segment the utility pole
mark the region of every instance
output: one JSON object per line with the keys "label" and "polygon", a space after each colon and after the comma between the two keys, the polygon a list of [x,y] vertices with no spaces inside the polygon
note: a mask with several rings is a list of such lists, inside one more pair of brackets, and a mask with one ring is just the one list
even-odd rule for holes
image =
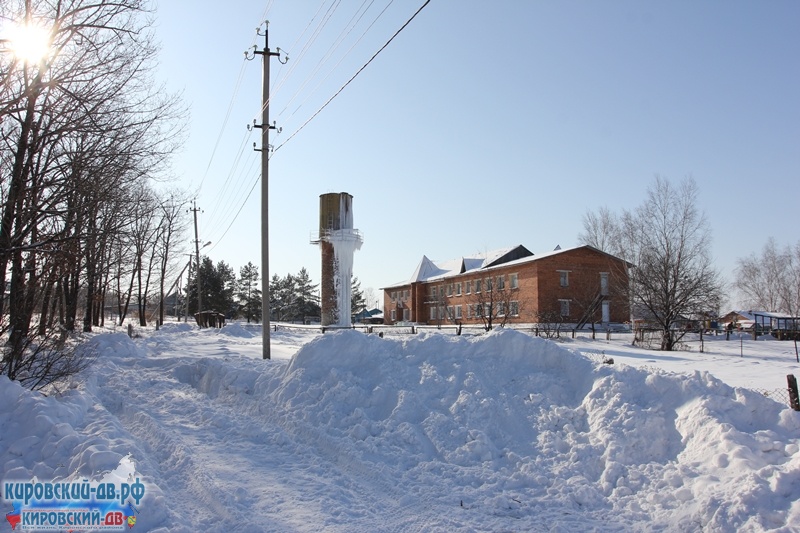
{"label": "utility pole", "polygon": [[[194,218],[195,245],[196,247],[196,280],[197,290],[198,312],[202,311],[202,290],[200,268],[199,242],[197,220],[197,212],[202,210],[196,207],[196,201],[193,199],[193,208],[188,209],[193,212]],[[187,303],[187,309],[188,307],[188,301]]]}
{"label": "utility pole", "polygon": [[192,254],[184,254],[189,256],[189,260],[187,274],[187,287],[186,296],[184,304],[184,323],[188,323],[188,317],[189,295],[189,290],[190,278],[192,262]]}
{"label": "utility pole", "polygon": [[[271,148],[269,141],[269,129],[275,129],[275,125],[269,125],[269,108],[270,98],[269,91],[270,69],[270,58],[274,56],[280,57],[280,47],[274,52],[270,51],[268,41],[268,20],[265,24],[264,34],[265,40],[264,50],[260,51],[254,48],[252,58],[245,51],[245,58],[252,59],[256,54],[262,56],[262,124],[253,126],[261,129],[262,137],[261,149],[255,148],[254,142],[254,149],[261,152],[261,257],[262,267],[261,271],[262,285],[262,359],[271,359],[270,348],[269,287],[269,228],[268,211],[269,187],[268,172],[269,156]],[[263,35],[258,28],[258,34]]]}

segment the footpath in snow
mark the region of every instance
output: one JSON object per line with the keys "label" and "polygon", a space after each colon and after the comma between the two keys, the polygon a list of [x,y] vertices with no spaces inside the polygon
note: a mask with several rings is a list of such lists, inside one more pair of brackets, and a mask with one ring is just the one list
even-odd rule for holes
{"label": "footpath in snow", "polygon": [[98,334],[85,344],[99,355],[96,365],[64,391],[45,398],[0,377],[0,479],[97,479],[130,463],[148,487],[133,531],[210,532],[541,531],[800,531],[800,414],[752,389],[731,387],[706,370],[679,374],[622,364],[606,365],[560,344],[513,331],[498,331],[477,338],[431,334],[387,339],[350,330],[326,335],[280,332],[273,336],[273,361],[260,360],[260,332],[234,324],[219,330],[198,330],[184,324],[168,326],[135,341],[120,333]]}

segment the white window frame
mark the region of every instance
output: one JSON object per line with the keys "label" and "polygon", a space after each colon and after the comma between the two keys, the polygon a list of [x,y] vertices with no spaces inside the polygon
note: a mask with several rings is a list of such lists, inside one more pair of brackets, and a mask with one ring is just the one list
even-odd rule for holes
{"label": "white window frame", "polygon": [[560,279],[560,287],[568,287],[569,285],[569,275],[570,271],[564,270],[558,270],[557,272],[559,273]]}
{"label": "white window frame", "polygon": [[391,312],[391,321],[394,322],[396,321],[396,309],[392,309]]}
{"label": "white window frame", "polygon": [[406,308],[404,308],[403,311],[403,320],[405,321],[409,321],[410,319],[410,309]]}
{"label": "white window frame", "polygon": [[488,276],[485,280],[485,288],[486,292],[492,292],[493,290],[493,278]]}
{"label": "white window frame", "polygon": [[512,273],[514,274],[509,274],[509,285],[510,289],[517,289],[519,288],[518,275],[517,273]]}
{"label": "white window frame", "polygon": [[519,316],[519,302],[517,301],[510,301],[509,304],[509,312],[511,316]]}
{"label": "white window frame", "polygon": [[436,320],[436,306],[431,306],[429,310],[429,319],[432,320]]}
{"label": "white window frame", "polygon": [[603,296],[609,296],[609,272],[600,272],[600,294]]}
{"label": "white window frame", "polygon": [[455,284],[455,292],[456,296],[461,296],[462,294],[462,284],[463,283],[459,282]]}
{"label": "white window frame", "polygon": [[476,279],[475,282],[475,291],[474,289],[475,294],[477,294],[481,293],[482,287],[482,280],[480,279]]}
{"label": "white window frame", "polygon": [[462,305],[456,305],[455,308],[455,318],[458,320],[462,319]]}
{"label": "white window frame", "polygon": [[503,301],[499,301],[495,304],[497,307],[497,316],[505,316],[505,306]]}
{"label": "white window frame", "polygon": [[496,277],[496,280],[495,285],[498,291],[499,290],[504,290],[505,288],[505,275],[501,275]]}
{"label": "white window frame", "polygon": [[560,307],[560,316],[565,317],[569,317],[570,315],[570,300],[568,299],[559,299]]}
{"label": "white window frame", "polygon": [[470,280],[465,282],[466,287],[465,288],[465,292],[467,295],[471,294],[472,286],[472,281]]}

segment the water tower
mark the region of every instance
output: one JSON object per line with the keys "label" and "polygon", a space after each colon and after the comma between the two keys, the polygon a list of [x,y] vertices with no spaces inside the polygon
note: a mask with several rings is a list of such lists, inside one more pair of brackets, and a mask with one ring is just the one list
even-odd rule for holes
{"label": "water tower", "polygon": [[310,242],[321,245],[321,324],[344,327],[351,327],[351,287],[354,253],[361,248],[363,240],[358,230],[353,229],[352,195],[342,191],[342,193],[328,193],[320,195],[319,235]]}

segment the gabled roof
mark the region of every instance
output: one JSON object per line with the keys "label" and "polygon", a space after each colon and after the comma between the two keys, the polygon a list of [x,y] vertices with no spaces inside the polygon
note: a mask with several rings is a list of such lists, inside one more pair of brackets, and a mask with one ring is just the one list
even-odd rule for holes
{"label": "gabled roof", "polygon": [[722,317],[724,318],[733,314],[735,314],[747,320],[754,321],[758,317],[762,317],[780,319],[787,319],[796,318],[789,314],[774,312],[759,311],[747,310],[749,311],[738,310],[734,310]]}
{"label": "gabled roof", "polygon": [[[449,277],[474,271],[484,270],[496,267],[520,264],[539,260],[559,254],[564,254],[579,249],[586,248],[598,253],[620,261],[624,261],[589,245],[584,245],[563,249],[559,246],[553,250],[539,255],[535,255],[522,245],[517,245],[492,251],[440,262],[435,262],[424,256],[416,268],[412,277],[408,280],[383,287],[383,289],[406,286],[418,282],[426,282]],[[627,262],[625,263],[630,267],[634,266]]]}
{"label": "gabled roof", "polygon": [[523,246],[519,245],[481,253],[475,254],[445,261],[434,262],[424,255],[409,280],[391,285],[385,288],[407,285],[417,282],[422,282],[449,277],[498,265],[514,260],[532,255],[532,253]]}

